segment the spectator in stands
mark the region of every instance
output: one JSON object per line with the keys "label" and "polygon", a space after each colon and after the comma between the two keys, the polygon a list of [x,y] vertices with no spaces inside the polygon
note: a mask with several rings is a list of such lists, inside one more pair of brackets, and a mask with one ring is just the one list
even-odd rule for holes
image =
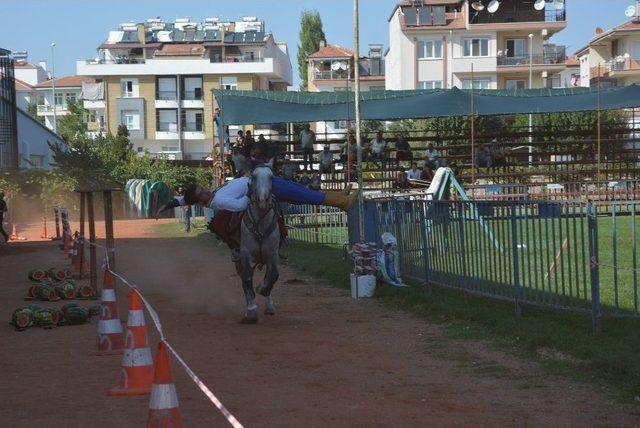
{"label": "spectator in stands", "polygon": [[406,174],[409,180],[419,180],[421,176],[421,171],[418,167],[418,164],[414,161],[411,165],[411,169],[406,172]]}
{"label": "spectator in stands", "polygon": [[426,161],[421,172],[420,180],[427,181],[429,182],[432,181],[434,176],[433,171],[430,166]]}
{"label": "spectator in stands", "polygon": [[330,145],[326,144],[323,149],[323,151],[319,153],[318,158],[319,163],[320,167],[320,171],[323,173],[331,173],[333,168],[333,155],[330,150]]}
{"label": "spectator in stands", "polygon": [[413,156],[409,142],[401,135],[398,135],[396,141],[395,148],[396,146],[396,158],[398,165],[402,161],[411,161],[413,158]]}
{"label": "spectator in stands", "polygon": [[369,160],[374,161],[378,160],[382,161],[382,166],[384,169],[386,158],[387,144],[383,137],[383,133],[380,129],[376,134],[375,138],[370,141],[369,145],[370,155]]}
{"label": "spectator in stands", "polygon": [[234,147],[240,148],[241,147],[242,147],[244,140],[244,134],[243,130],[239,130],[235,139],[235,142]]}
{"label": "spectator in stands", "polygon": [[479,143],[479,144],[475,151],[475,167],[478,168],[484,168],[482,167],[491,168],[492,166],[492,156],[490,150],[483,143]]}
{"label": "spectator in stands", "polygon": [[299,136],[300,142],[301,147],[303,152],[303,160],[304,170],[307,171],[307,165],[311,169],[313,169],[313,154],[314,146],[316,142],[316,137],[315,133],[311,130],[310,126],[307,122],[304,127]]}
{"label": "spectator in stands", "polygon": [[407,189],[411,187],[410,183],[408,179],[407,173],[403,172],[398,172],[397,176],[393,184],[393,188],[398,190]]}
{"label": "spectator in stands", "polygon": [[284,163],[282,167],[282,176],[284,179],[292,181],[295,180],[295,176],[297,168],[295,164],[290,160],[289,156],[285,156]]}
{"label": "spectator in stands", "polygon": [[314,172],[310,178],[310,182],[308,186],[309,189],[319,191],[321,188],[321,177],[319,172]]}
{"label": "spectator in stands", "polygon": [[241,152],[244,156],[248,158],[250,157],[254,147],[255,141],[251,133],[248,129],[245,133],[242,145],[242,149]]}
{"label": "spectator in stands", "polygon": [[256,159],[257,161],[262,162],[266,162],[270,156],[270,146],[262,133],[258,137],[258,141],[254,144],[252,153],[252,157]]}
{"label": "spectator in stands", "polygon": [[430,168],[434,170],[440,167],[440,159],[439,161],[440,156],[439,151],[435,149],[433,143],[429,143],[427,147],[426,154],[426,163],[428,163]]}
{"label": "spectator in stands", "polygon": [[309,175],[308,171],[304,170],[303,169],[303,173],[300,176],[298,182],[301,186],[302,185],[308,188],[311,182],[311,178]]}

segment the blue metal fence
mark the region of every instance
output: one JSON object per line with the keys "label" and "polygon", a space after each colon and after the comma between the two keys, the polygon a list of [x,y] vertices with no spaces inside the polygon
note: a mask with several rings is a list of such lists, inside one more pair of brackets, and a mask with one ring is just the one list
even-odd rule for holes
{"label": "blue metal fence", "polygon": [[594,204],[581,202],[521,201],[425,201],[397,198],[389,200],[368,201],[373,207],[376,240],[386,231],[397,237],[404,276],[415,280],[458,289],[471,293],[513,301],[517,316],[523,303],[592,312],[596,328],[601,314],[613,316],[638,316],[637,207],[635,202],[613,202],[604,215]]}
{"label": "blue metal fence", "polygon": [[324,206],[281,204],[281,209],[284,215],[285,221],[290,239],[313,243],[326,244],[337,244],[342,245],[348,242],[348,229],[347,214],[343,211],[336,208]]}

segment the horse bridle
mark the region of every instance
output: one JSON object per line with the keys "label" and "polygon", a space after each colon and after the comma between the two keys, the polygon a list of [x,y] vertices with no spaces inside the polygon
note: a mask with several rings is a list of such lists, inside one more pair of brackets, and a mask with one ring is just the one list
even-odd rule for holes
{"label": "horse bridle", "polygon": [[[276,199],[272,194],[269,199],[267,208],[261,216],[256,219],[250,206],[255,203],[254,193],[251,185],[254,178],[250,178],[249,184],[249,196],[250,202],[245,214],[245,218],[248,222],[247,226],[250,231],[258,242],[261,251],[264,238],[272,233],[277,228],[277,222]],[[276,220],[265,233],[262,233],[258,230],[260,225],[271,212],[275,212]],[[271,166],[267,165],[260,165],[253,168],[268,168],[272,170]]]}

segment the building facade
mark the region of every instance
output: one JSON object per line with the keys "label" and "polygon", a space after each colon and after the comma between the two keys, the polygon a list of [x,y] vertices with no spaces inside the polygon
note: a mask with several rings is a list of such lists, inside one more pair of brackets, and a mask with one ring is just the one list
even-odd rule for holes
{"label": "building facade", "polygon": [[[307,87],[309,92],[327,92],[354,91],[355,55],[352,50],[340,46],[323,43],[319,50],[309,56],[308,61]],[[369,46],[368,55],[360,58],[359,62],[361,91],[385,90],[385,64],[383,58],[383,45],[374,44]],[[345,107],[345,119],[340,121],[316,123],[316,132],[318,139],[327,140],[343,138],[348,128],[350,118],[347,117],[347,111]]]}
{"label": "building facade", "polygon": [[77,75],[96,78],[95,85],[86,85],[83,94],[85,108],[90,110],[95,121],[88,125],[90,130],[115,132],[122,123],[128,128],[135,150],[173,159],[200,159],[211,155],[216,136],[213,115],[217,106],[211,90],[218,88],[235,90],[285,90],[292,82],[292,68],[286,43],[276,43],[272,34],[265,32],[264,22],[250,16],[238,21],[230,22],[208,17],[203,23],[181,18],[169,23],[158,18],[150,19],[143,23],[122,23],[117,30],[110,32],[108,38],[98,49],[98,56],[92,60],[77,62]]}
{"label": "building facade", "polygon": [[76,102],[80,101],[82,97],[83,83],[94,83],[92,78],[80,76],[66,76],[58,78],[46,80],[34,86],[35,101],[37,104],[37,116],[44,119],[44,123],[50,130],[57,130],[57,119],[69,113],[68,106],[69,102]]}
{"label": "building facade", "polygon": [[389,18],[390,46],[386,58],[386,87],[393,90],[410,89],[468,88],[485,89],[519,89],[561,86],[566,80],[561,76],[566,70],[566,48],[549,42],[551,37],[567,27],[565,0],[503,0],[498,2],[463,0],[412,0],[402,2],[395,7]]}
{"label": "building facade", "polygon": [[595,36],[588,44],[576,53],[580,64],[580,71],[581,85],[587,87],[594,85],[599,81],[605,85],[622,86],[640,82],[640,17],[636,17],[608,31],[598,28]]}

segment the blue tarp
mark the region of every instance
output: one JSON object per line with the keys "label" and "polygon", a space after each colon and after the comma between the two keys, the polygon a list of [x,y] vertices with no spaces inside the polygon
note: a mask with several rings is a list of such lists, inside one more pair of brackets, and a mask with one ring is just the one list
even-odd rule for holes
{"label": "blue tarp", "polygon": [[[417,119],[471,115],[472,98],[475,115],[500,115],[590,111],[596,110],[599,104],[601,110],[611,110],[640,107],[640,86],[634,84],[626,87],[614,87],[601,89],[591,88],[512,90],[463,90],[455,88],[447,90],[372,91],[361,93],[362,120],[384,120]],[[222,118],[226,124],[235,125],[346,120],[346,116],[355,117],[353,93],[339,92],[330,93],[220,90],[214,89],[213,93],[222,109]]]}

